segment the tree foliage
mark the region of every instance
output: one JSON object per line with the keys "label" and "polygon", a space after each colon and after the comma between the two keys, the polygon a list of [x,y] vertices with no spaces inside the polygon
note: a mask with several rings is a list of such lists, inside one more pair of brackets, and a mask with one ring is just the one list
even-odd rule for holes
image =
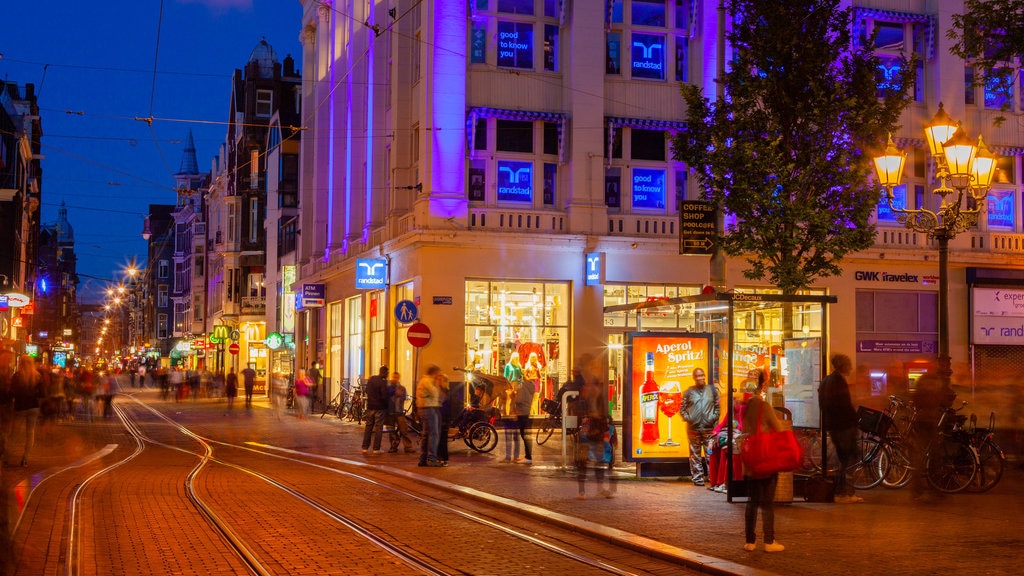
{"label": "tree foliage", "polygon": [[[964,13],[952,15],[953,25],[947,32],[947,37],[955,43],[950,49],[951,53],[971,62],[976,71],[976,84],[988,83],[994,87],[1012,89],[1019,71],[1013,68],[1014,59],[1024,59],[1024,0],[964,0]],[[1006,118],[998,117],[995,124],[1001,124]],[[1003,109],[1010,108],[1008,102]]]}
{"label": "tree foliage", "polygon": [[878,84],[879,61],[867,40],[852,42],[852,9],[839,9],[840,0],[729,0],[728,7],[734,23],[727,37],[734,53],[723,79],[726,95],[712,102],[703,96],[699,86],[685,85],[681,91],[688,107],[687,129],[673,137],[674,156],[695,171],[704,195],[736,217],[736,225],[719,234],[718,242],[726,254],[747,258],[746,279],[768,281],[787,294],[810,286],[816,278],[839,275],[843,256],[872,246],[875,230],[869,221],[880,196],[879,188],[869,180],[871,153],[881,149],[910,98],[908,90],[913,68],[906,59],[889,83]]}

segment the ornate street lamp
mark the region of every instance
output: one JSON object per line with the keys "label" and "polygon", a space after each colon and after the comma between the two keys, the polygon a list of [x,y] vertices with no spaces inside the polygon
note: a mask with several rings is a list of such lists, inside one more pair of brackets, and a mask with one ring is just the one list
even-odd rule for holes
{"label": "ornate street lamp", "polygon": [[932,191],[939,197],[940,205],[936,211],[921,207],[914,209],[896,206],[893,188],[899,185],[907,156],[894,145],[890,136],[885,151],[874,159],[875,170],[880,184],[884,187],[889,208],[906,228],[927,234],[937,240],[939,252],[939,326],[938,373],[945,387],[949,388],[952,371],[949,346],[948,273],[948,244],[953,237],[975,225],[983,208],[995,170],[997,157],[988,150],[980,136],[975,145],[946,113],[940,102],[939,110],[925,129],[929,150],[936,163],[936,176],[940,185]]}

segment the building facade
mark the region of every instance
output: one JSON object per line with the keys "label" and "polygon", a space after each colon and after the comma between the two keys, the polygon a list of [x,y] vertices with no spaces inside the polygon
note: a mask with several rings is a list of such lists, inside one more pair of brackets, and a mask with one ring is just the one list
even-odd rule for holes
{"label": "building facade", "polygon": [[[610,306],[697,294],[710,283],[709,257],[679,254],[679,202],[701,197],[684,164],[674,161],[665,134],[685,128],[686,112],[677,83],[697,83],[714,96],[719,37],[717,0],[608,0],[597,9],[551,0],[428,1],[303,3],[303,134],[300,158],[300,220],[294,291],[300,294],[296,323],[298,364],[324,363],[328,395],[387,364],[410,384],[427,363],[499,373],[513,356],[538,355],[540,395],[548,395],[568,378],[573,360],[586,352],[602,356],[617,407],[621,401],[624,335],[634,330],[699,330],[688,310],[679,308],[638,316],[606,311]],[[1024,103],[1020,82],[1000,91],[969,85],[970,63],[950,55],[946,33],[961,2],[918,3],[896,1],[852,2],[858,32],[880,30],[876,51],[887,62],[903,51],[920,55],[915,93],[896,138],[912,159],[900,201],[906,207],[933,206],[934,171],[921,131],[940,103],[1002,158],[983,222],[951,242],[951,345],[956,383],[984,409],[1003,405],[1019,367],[1024,336],[988,337],[974,304],[996,289],[1024,290],[1020,159],[1023,142],[1016,128]],[[934,362],[938,335],[936,246],[927,236],[906,230],[883,205],[878,209],[876,246],[845,261],[843,275],[820,282],[810,292],[837,296],[828,327],[810,318],[805,336],[826,338],[828,351],[849,353],[858,366],[856,393],[867,404],[906,387]],[[783,375],[772,330],[783,318],[750,318],[750,337],[731,352]],[[728,288],[740,292],[773,291],[742,279],[743,261],[727,263]],[[415,321],[431,332],[427,345],[413,345],[407,333]],[[597,283],[587,283],[588,256],[592,256]],[[1017,119],[997,126],[993,121],[1000,113]]]}
{"label": "building facade", "polygon": [[56,222],[43,226],[38,243],[38,277],[34,299],[36,303],[35,341],[46,351],[47,358],[57,365],[66,366],[68,359],[73,359],[80,351],[81,320],[77,296],[79,281],[77,273],[77,260],[73,227],[68,220],[66,207],[62,201]]}

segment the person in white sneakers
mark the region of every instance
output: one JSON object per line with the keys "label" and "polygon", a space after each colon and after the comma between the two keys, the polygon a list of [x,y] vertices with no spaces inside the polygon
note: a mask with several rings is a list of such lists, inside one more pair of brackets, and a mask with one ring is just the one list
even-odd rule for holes
{"label": "person in white sneakers", "polygon": [[[752,477],[745,470],[745,480],[747,485],[748,497],[745,510],[745,538],[744,550],[751,551],[756,550],[756,521],[759,508],[762,516],[762,526],[765,552],[778,552],[784,550],[784,546],[775,539],[774,528],[774,500],[779,473],[774,473],[767,477]],[[767,430],[782,431],[783,426],[775,414],[775,409],[762,398],[767,388],[767,378],[763,371],[758,373],[758,384],[757,391],[751,395],[744,409],[741,428],[749,434],[758,429]]]}

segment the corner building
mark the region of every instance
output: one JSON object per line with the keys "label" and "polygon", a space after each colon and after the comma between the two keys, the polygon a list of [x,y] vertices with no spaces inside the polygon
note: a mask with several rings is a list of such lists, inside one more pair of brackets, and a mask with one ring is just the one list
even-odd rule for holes
{"label": "corner building", "polygon": [[[667,133],[685,128],[686,110],[678,90],[679,81],[699,83],[711,97],[715,90],[718,1],[656,0],[428,0],[387,2],[303,2],[302,43],[304,133],[300,153],[300,223],[295,290],[323,285],[323,306],[313,303],[296,311],[297,365],[322,362],[329,395],[388,364],[410,386],[427,364],[439,364],[455,381],[463,378],[451,368],[469,366],[498,375],[515,352],[524,361],[535,352],[541,365],[540,394],[548,396],[569,377],[573,359],[592,352],[605,364],[615,406],[621,406],[624,334],[637,329],[700,331],[685,308],[673,307],[637,315],[606,312],[608,306],[698,294],[710,282],[709,257],[680,255],[678,202],[700,198],[686,166],[672,160]],[[945,32],[960,2],[924,13],[905,13],[906,2],[872,2],[892,9],[855,7],[857,27],[883,26],[902,46],[925,53],[916,100],[905,113],[900,141],[916,159],[926,154],[921,129],[940,103],[1003,157],[1009,179],[997,193],[1009,195],[1010,228],[993,233],[986,222],[952,243],[953,362],[966,363],[970,337],[966,332],[967,266],[1013,270],[1020,243],[1019,135],[994,128],[980,88],[972,105],[965,101],[964,62],[950,57]],[[898,344],[857,352],[860,341],[936,341],[936,248],[923,236],[905,230],[883,210],[876,247],[847,261],[845,276],[822,282],[810,292],[836,294],[841,304],[833,307],[827,347],[853,355],[865,375],[901,363],[935,360],[927,344],[905,352]],[[740,338],[735,352],[763,363],[773,362],[772,329],[781,319],[750,317],[749,343]],[[397,306],[411,300],[432,335],[426,347],[412,347]],[[919,312],[911,334],[862,320],[904,310],[912,296]],[[929,202],[934,168],[918,160],[907,202]],[[728,263],[728,286],[738,291],[773,291],[742,279],[743,262]],[[906,273],[907,282],[877,281],[859,272]],[[824,335],[821,321],[800,319],[809,337]],[[1013,94],[1012,113],[1019,114],[1020,96]],[[370,269],[387,275],[368,278]]]}

